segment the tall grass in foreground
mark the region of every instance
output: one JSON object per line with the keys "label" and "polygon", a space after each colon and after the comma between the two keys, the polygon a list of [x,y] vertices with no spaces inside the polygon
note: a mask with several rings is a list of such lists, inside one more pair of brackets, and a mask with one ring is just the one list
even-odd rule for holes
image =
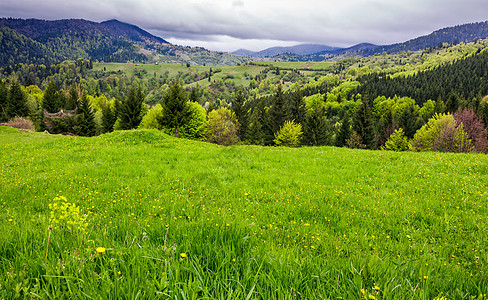
{"label": "tall grass in foreground", "polygon": [[[345,299],[486,299],[488,292],[487,245],[488,163],[485,155],[430,153],[405,153],[353,150],[329,147],[292,149],[249,146],[222,147],[210,144],[173,138],[156,131],[117,132],[93,138],[52,136],[0,127],[0,275],[0,297],[66,298],[279,299],[325,299],[341,297]],[[64,196],[70,207],[79,207],[79,217],[69,209],[54,208],[53,201],[58,196]],[[74,219],[83,224],[80,218],[86,221],[86,226],[69,226]]]}

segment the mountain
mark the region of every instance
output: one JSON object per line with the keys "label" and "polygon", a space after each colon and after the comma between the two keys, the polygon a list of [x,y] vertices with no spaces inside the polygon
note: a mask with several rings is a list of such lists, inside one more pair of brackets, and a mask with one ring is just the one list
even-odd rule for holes
{"label": "mountain", "polygon": [[150,44],[148,43],[163,43],[168,44],[170,43],[161,38],[153,35],[134,25],[129,24],[118,21],[118,20],[113,19],[106,21],[100,23],[100,27],[104,27],[105,28],[114,35],[119,37],[138,42]]}
{"label": "mountain", "polygon": [[324,51],[333,51],[339,49],[339,48],[327,46],[328,45],[312,44],[301,44],[296,46],[284,47],[274,47],[268,48],[264,50],[256,52],[248,50],[242,49],[238,50],[232,53],[234,54],[255,57],[259,58],[272,57],[280,54],[289,53],[299,55],[308,55],[313,54]]}
{"label": "mountain", "polygon": [[307,55],[294,53],[291,55],[280,55],[277,59],[285,61],[320,61],[335,56],[339,56],[338,58],[361,56],[370,56],[379,53],[385,52],[390,54],[405,51],[415,51],[430,48],[434,48],[445,43],[450,44],[456,44],[462,42],[466,43],[475,41],[480,39],[484,39],[488,37],[488,21],[482,22],[472,23],[445,28],[435,31],[431,34],[412,39],[406,42],[387,45],[376,45],[363,43],[347,48],[332,49],[332,50],[327,49]]}
{"label": "mountain", "polygon": [[99,23],[80,19],[70,19],[50,21],[35,19],[26,19],[0,18],[0,67],[19,63],[50,64],[66,60],[89,59],[108,62],[137,62],[188,63],[198,65],[232,65],[250,60],[244,57],[220,52],[214,52],[198,47],[194,48],[172,45],[162,38],[155,36],[136,26],[115,20],[110,20]]}
{"label": "mountain", "polygon": [[372,54],[385,52],[390,53],[396,53],[404,51],[413,51],[436,47],[443,43],[452,44],[457,44],[461,42],[467,43],[483,39],[488,37],[488,21],[482,22],[472,23],[445,28],[435,31],[431,34],[412,39],[406,42],[383,46],[379,46],[374,49],[368,49],[363,51],[363,55],[372,55]]}
{"label": "mountain", "polygon": [[[2,18],[0,22],[0,28],[8,28],[14,31],[17,35],[9,35],[8,45],[7,47],[5,37],[0,37],[0,61],[20,61],[16,53],[20,51],[26,51],[26,57],[19,62],[30,63],[35,63],[39,61],[52,62],[57,62],[65,60],[75,60],[79,58],[116,62],[125,62],[129,60],[143,62],[147,60],[146,56],[140,52],[140,48],[150,43],[167,43],[163,40],[153,36],[139,28],[113,20],[108,22],[100,23],[79,19],[48,21],[35,19],[8,19]],[[31,45],[38,45],[35,49],[31,47],[20,49],[14,46],[19,43],[18,39],[25,41]],[[38,47],[43,49],[42,53],[37,50]]]}

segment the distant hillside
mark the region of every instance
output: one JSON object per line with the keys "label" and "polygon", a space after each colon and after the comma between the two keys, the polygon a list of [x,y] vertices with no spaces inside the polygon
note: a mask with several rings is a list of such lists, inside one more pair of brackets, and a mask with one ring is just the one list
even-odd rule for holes
{"label": "distant hillside", "polygon": [[398,53],[404,51],[415,51],[430,48],[434,48],[445,43],[450,44],[457,44],[461,42],[467,43],[483,39],[488,37],[488,21],[483,22],[473,23],[450,27],[438,30],[428,35],[422,36],[402,43],[398,43],[390,45],[383,45],[377,46],[372,44],[362,43],[348,48],[328,50],[329,49],[307,55],[293,53],[293,55],[282,54],[275,58],[285,61],[319,61],[330,58],[332,56],[338,56],[339,59],[353,56],[370,56],[379,53]]}
{"label": "distant hillside", "polygon": [[49,64],[66,60],[89,59],[108,62],[134,62],[189,63],[199,65],[231,65],[247,61],[244,57],[220,52],[213,52],[199,47],[195,48],[173,45],[161,38],[153,35],[134,25],[128,24],[115,20],[111,20],[100,23],[79,19],[48,21],[36,19],[22,19],[2,18],[0,22],[0,67],[20,63]]}
{"label": "distant hillside", "polygon": [[372,54],[385,52],[390,53],[396,53],[404,51],[414,51],[438,46],[443,43],[453,44],[457,44],[461,42],[467,43],[486,38],[488,37],[488,21],[483,22],[472,23],[450,27],[438,30],[430,34],[413,39],[406,42],[383,46],[379,46],[375,48],[362,51],[364,55],[372,55]]}
{"label": "distant hillside", "polygon": [[256,52],[243,49],[237,50],[232,54],[242,55],[260,58],[271,57],[282,54],[287,53],[299,55],[303,56],[304,55],[308,55],[313,54],[324,51],[334,51],[340,48],[335,47],[331,47],[326,45],[312,44],[301,44],[296,46],[284,47],[276,47],[268,48],[264,50]]}
{"label": "distant hillside", "polygon": [[[5,47],[0,54],[0,61],[5,62],[18,61],[26,63],[35,63],[41,61],[49,62],[53,61],[74,60],[81,58],[104,61],[119,62],[133,61],[142,62],[147,60],[146,56],[139,52],[139,48],[149,43],[166,43],[163,39],[155,37],[137,27],[119,22],[114,20],[102,23],[97,23],[84,20],[65,20],[49,21],[34,19],[0,19],[0,27],[9,28],[16,32],[15,36],[9,35],[10,45],[18,45],[14,47]],[[16,52],[26,52],[25,58],[18,58]],[[37,47],[23,47],[21,40]],[[1,37],[1,45],[6,37]],[[37,49],[42,48],[42,52]]]}
{"label": "distant hillside", "polygon": [[40,43],[26,37],[7,27],[0,27],[0,66],[4,66],[27,62],[38,64],[48,64],[55,61],[47,47]]}

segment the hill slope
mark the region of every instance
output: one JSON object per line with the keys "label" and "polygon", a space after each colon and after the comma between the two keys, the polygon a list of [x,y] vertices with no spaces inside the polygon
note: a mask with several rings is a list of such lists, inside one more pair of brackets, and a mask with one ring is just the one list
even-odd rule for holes
{"label": "hill slope", "polygon": [[249,60],[240,56],[218,52],[214,52],[201,48],[193,48],[174,45],[159,37],[153,35],[134,25],[128,24],[115,20],[111,20],[100,23],[79,19],[49,21],[34,19],[10,19],[2,18],[0,22],[0,27],[5,34],[0,35],[0,66],[4,66],[17,63],[49,63],[82,58],[110,62],[157,62],[188,63],[204,65],[235,64]]}
{"label": "hill slope", "polygon": [[[137,294],[148,299],[160,294],[167,298],[200,296],[214,299],[228,297],[231,290],[239,298],[288,299],[295,290],[301,299],[337,298],[360,299],[361,291],[379,298],[397,299],[418,298],[419,292],[411,286],[420,286],[423,298],[432,299],[440,295],[447,298],[473,298],[488,290],[486,252],[488,162],[484,156],[437,153],[403,153],[354,150],[333,147],[267,148],[246,146],[226,147],[169,137],[158,131],[120,131],[94,138],[68,137],[23,132],[0,126],[0,176],[2,187],[0,195],[0,218],[3,233],[0,237],[0,274],[13,274],[17,276],[0,276],[0,298],[13,299],[18,285],[43,298],[109,298],[114,295],[124,299]],[[53,205],[57,196],[67,197],[61,208]],[[86,225],[83,230],[77,230],[78,224]],[[51,244],[47,249],[49,231]]]}

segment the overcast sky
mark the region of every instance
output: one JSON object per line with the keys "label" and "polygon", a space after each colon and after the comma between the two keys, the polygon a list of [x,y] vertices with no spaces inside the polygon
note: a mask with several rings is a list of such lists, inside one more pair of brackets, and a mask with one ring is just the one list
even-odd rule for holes
{"label": "overcast sky", "polygon": [[378,44],[389,44],[406,41],[442,28],[461,24],[488,20],[488,0],[290,0],[123,0],[0,0],[0,17],[9,17],[50,19],[81,18],[98,22],[110,19],[115,19],[136,25],[175,44],[195,46],[201,46],[211,50],[232,51],[242,48],[253,50],[260,50],[273,46],[287,46],[303,43],[315,43],[333,46],[350,46],[363,42]]}

